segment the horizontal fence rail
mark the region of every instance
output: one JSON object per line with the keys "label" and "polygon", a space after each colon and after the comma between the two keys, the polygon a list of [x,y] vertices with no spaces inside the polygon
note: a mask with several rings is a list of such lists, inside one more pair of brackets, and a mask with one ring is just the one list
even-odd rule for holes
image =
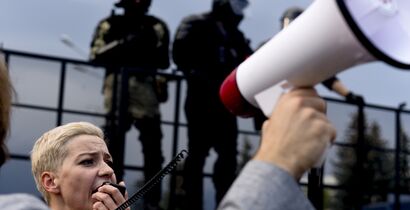
{"label": "horizontal fence rail", "polygon": [[[394,209],[400,209],[400,195],[410,195],[410,190],[406,191],[398,184],[408,180],[410,177],[401,177],[400,170],[403,163],[399,161],[401,156],[410,156],[410,150],[406,147],[401,147],[403,138],[403,123],[401,120],[403,116],[410,115],[410,110],[405,110],[403,106],[395,107],[389,107],[372,104],[367,104],[360,106],[341,100],[332,98],[324,97],[328,104],[352,106],[354,110],[363,113],[368,110],[375,110],[385,112],[391,114],[395,118],[394,125],[395,145],[392,149],[381,146],[366,145],[359,139],[356,143],[348,142],[335,142],[333,146],[342,149],[360,149],[358,154],[371,151],[387,154],[394,158],[394,184],[387,189],[383,189],[385,193],[393,195]],[[65,90],[67,82],[67,70],[73,70],[66,67],[69,65],[79,65],[104,70],[101,66],[96,65],[86,61],[50,56],[29,53],[4,49],[1,51],[7,64],[14,58],[26,58],[43,61],[59,63],[59,76],[56,106],[14,102],[12,106],[19,109],[32,110],[36,110],[49,113],[54,113],[56,116],[54,124],[57,126],[62,124],[64,120],[62,115],[69,114],[94,117],[104,119],[108,117],[106,113],[83,110],[72,109],[64,107],[65,94]],[[174,117],[171,119],[162,120],[162,124],[172,128],[171,137],[172,145],[169,152],[174,157],[178,152],[179,139],[181,135],[180,129],[187,127],[186,123],[180,117],[184,99],[182,91],[185,90],[181,87],[185,77],[177,71],[173,70],[165,73],[159,73],[175,83],[175,91],[172,95]],[[318,202],[315,206],[319,209],[324,209],[324,202],[323,192],[327,190],[349,190],[349,188],[340,184],[331,184],[324,182],[323,169],[319,175],[308,181],[302,181],[301,185],[308,188],[308,191],[313,188],[317,188],[313,196],[308,197],[314,202]],[[168,209],[174,209],[176,204],[172,203],[175,198],[176,179],[172,178],[170,186],[169,204]],[[246,136],[253,136],[258,140],[260,133],[252,129],[240,129],[239,134]],[[139,171],[143,170],[143,165],[137,165],[123,164],[124,170]],[[14,154],[12,150],[11,158],[18,160],[29,161],[29,155]],[[380,189],[376,189],[370,192],[364,190],[359,192],[358,196],[366,196],[373,193],[377,193]],[[366,159],[360,155],[356,158],[362,165],[357,170],[363,170]],[[366,135],[364,131],[366,125],[357,126],[363,130],[357,130],[358,134]],[[204,173],[204,177],[208,178],[212,177],[212,173]],[[313,186],[309,185],[314,179],[318,179]],[[181,171],[178,171],[174,174],[179,175]],[[361,209],[362,205],[355,208]],[[31,69],[25,69],[25,71],[31,71]],[[11,67],[9,71],[14,71]]]}

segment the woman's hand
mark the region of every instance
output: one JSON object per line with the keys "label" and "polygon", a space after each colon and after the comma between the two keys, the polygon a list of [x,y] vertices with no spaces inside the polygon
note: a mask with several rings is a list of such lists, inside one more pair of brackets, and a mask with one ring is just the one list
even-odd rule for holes
{"label": "woman's hand", "polygon": [[[125,191],[125,195],[122,195],[119,189],[111,185],[107,184],[100,187],[99,187],[97,192],[92,195],[92,197],[95,201],[93,204],[93,210],[114,210],[120,206],[122,204],[128,199],[128,193],[129,192]],[[118,184],[125,187],[125,183],[123,181]],[[130,210],[130,208],[127,208],[127,210]]]}

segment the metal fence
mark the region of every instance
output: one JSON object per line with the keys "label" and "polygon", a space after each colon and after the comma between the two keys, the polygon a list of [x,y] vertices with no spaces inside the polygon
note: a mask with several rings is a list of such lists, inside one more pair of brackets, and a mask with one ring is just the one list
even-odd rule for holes
{"label": "metal fence", "polygon": [[[407,158],[410,154],[406,145],[407,138],[406,133],[410,133],[406,125],[410,122],[410,111],[404,109],[404,103],[396,108],[368,104],[361,106],[350,104],[338,99],[325,98],[328,102],[328,116],[338,129],[338,137],[330,152],[323,168],[313,170],[302,179],[301,185],[307,189],[307,195],[318,209],[337,209],[331,202],[337,201],[340,191],[353,192],[355,197],[362,198],[352,202],[351,209],[372,209],[376,203],[389,209],[400,209],[408,199],[410,191],[404,186],[409,178],[407,170]],[[9,144],[13,160],[29,161],[29,150],[37,137],[45,131],[51,128],[71,121],[86,120],[98,125],[103,125],[107,114],[103,112],[101,90],[104,74],[103,68],[84,61],[35,54],[8,50],[3,50],[3,54],[8,66],[16,91],[16,98],[13,105],[12,131]],[[185,94],[185,81],[183,76],[174,71],[168,71],[161,74],[169,79],[169,98],[167,102],[161,105],[162,123],[164,132],[163,149],[166,163],[182,149],[186,148],[186,123],[182,107]],[[132,182],[141,178],[142,163],[136,140],[137,131],[131,130],[124,140],[122,146],[126,155],[124,160],[125,178]],[[369,157],[373,150],[381,154],[386,154],[391,170],[379,180],[385,180],[385,188],[380,189],[366,188],[360,185],[369,179],[366,173]],[[252,121],[239,118],[240,126],[240,145],[238,149],[242,150],[245,142],[254,145],[250,151],[241,151],[251,154],[256,150],[259,140],[259,133],[253,129]],[[339,166],[344,164],[340,154],[349,150],[353,151],[355,164],[353,169],[345,169],[354,171],[355,188],[335,178],[342,173]],[[163,204],[169,209],[175,209],[178,204],[178,182],[176,174],[167,178],[163,185],[167,191],[164,195]],[[214,208],[212,186],[208,192],[210,198],[205,198],[205,210]],[[383,143],[375,146],[365,141],[369,135],[378,135]],[[205,169],[204,178],[209,179],[212,175],[212,170]],[[372,199],[374,194],[383,194],[385,198],[378,200]],[[377,125],[380,129],[372,134],[367,134],[370,128],[377,130]],[[356,141],[352,141],[349,133],[356,137]],[[211,153],[210,163],[216,156]],[[209,185],[209,180],[204,184]]]}

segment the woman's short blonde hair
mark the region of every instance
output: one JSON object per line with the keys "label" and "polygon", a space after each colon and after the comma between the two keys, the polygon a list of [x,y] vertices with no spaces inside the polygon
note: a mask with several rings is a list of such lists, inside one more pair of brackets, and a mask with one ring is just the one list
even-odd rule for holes
{"label": "woman's short blonde hair", "polygon": [[43,172],[48,171],[52,172],[56,172],[62,164],[67,155],[68,151],[66,146],[69,141],[75,137],[81,135],[91,135],[101,137],[99,138],[104,139],[104,134],[100,128],[90,123],[86,122],[73,122],[55,128],[50,130],[42,135],[35,143],[31,152],[31,157],[32,171],[36,184],[37,188],[42,194],[47,202],[50,200],[48,194],[43,187],[41,181],[41,176]]}

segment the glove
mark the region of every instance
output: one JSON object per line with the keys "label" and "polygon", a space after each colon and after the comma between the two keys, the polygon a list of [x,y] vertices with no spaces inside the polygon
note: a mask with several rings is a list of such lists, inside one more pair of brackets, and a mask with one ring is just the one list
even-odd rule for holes
{"label": "glove", "polygon": [[364,98],[360,95],[354,94],[353,92],[349,92],[345,97],[345,98],[347,102],[359,105],[364,105],[365,103]]}

